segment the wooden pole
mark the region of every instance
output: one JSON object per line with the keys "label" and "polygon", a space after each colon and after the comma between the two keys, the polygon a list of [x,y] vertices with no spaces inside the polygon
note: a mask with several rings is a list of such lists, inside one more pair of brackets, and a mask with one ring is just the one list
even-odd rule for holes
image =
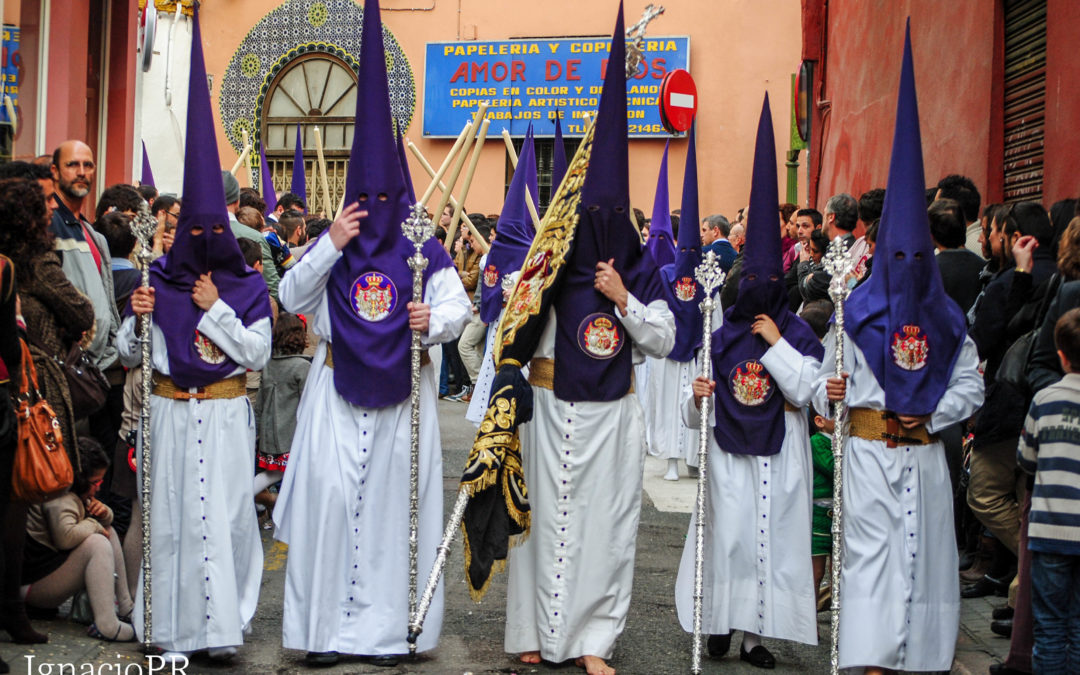
{"label": "wooden pole", "polygon": [[[526,184],[525,189],[525,194],[526,204],[535,228],[539,230],[540,224],[540,219],[535,206],[528,186]],[[510,158],[512,166],[517,171],[518,157],[515,150],[508,130],[504,128],[502,132],[502,136],[506,145]]]}
{"label": "wooden pole", "polygon": [[[254,176],[250,161],[245,161],[249,182],[249,187],[256,188],[254,180]],[[242,135],[244,147],[249,149],[249,155],[250,153],[250,149],[254,149],[249,139],[249,134],[246,128],[242,128]]]}
{"label": "wooden pole", "polygon": [[[475,172],[491,120],[484,119],[474,146],[469,166],[462,186],[461,197],[457,206],[454,211],[447,233],[445,244],[449,251],[452,244],[467,196]],[[449,198],[449,189],[444,195],[444,199]]]}
{"label": "wooden pole", "polygon": [[418,203],[426,204],[440,183],[442,177],[464,143],[469,132],[473,125],[473,120],[469,120],[465,125],[437,173],[432,173],[433,180],[424,193]]}
{"label": "wooden pole", "polygon": [[[468,149],[475,138],[477,129],[481,128],[486,120],[487,104],[485,103],[480,106],[478,113],[471,122],[463,144],[460,149],[450,176],[446,182],[446,188],[439,200],[438,205],[434,212],[434,218],[439,219],[449,200],[450,192],[456,183],[467,157]],[[464,194],[460,200],[464,203]],[[438,184],[438,181],[433,181],[433,184]]]}
{"label": "wooden pole", "polygon": [[[436,173],[417,146],[408,140],[407,146],[420,163],[428,175],[434,177]],[[486,253],[489,248],[488,244],[480,235],[466,213],[462,213],[462,219],[480,244],[481,252]],[[451,195],[448,203],[455,209],[458,207],[458,201]],[[447,186],[440,180],[437,188],[445,191]]]}
{"label": "wooden pole", "polygon": [[318,167],[322,174],[322,185],[323,199],[325,214],[329,218],[332,214],[332,204],[330,194],[328,174],[326,162],[324,156],[323,145],[319,126],[314,126],[314,135],[316,144],[318,163]]}
{"label": "wooden pole", "polygon": [[236,177],[240,168],[245,162],[250,153],[251,149],[250,144],[246,144],[242,152],[233,166],[230,172]]}

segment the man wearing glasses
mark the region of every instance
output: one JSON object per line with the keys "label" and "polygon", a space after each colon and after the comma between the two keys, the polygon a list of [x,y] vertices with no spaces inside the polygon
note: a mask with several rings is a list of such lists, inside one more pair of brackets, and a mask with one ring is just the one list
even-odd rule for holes
{"label": "man wearing glasses", "polygon": [[96,329],[88,350],[98,367],[104,371],[117,360],[115,337],[120,322],[114,299],[111,260],[106,240],[94,230],[82,213],[96,173],[92,149],[82,141],[64,141],[54,152],[50,166],[55,186],[54,200],[56,205],[50,226],[56,237],[55,248],[61,258],[63,271],[72,284],[89,297],[94,307]]}
{"label": "man wearing glasses", "polygon": [[167,253],[171,247],[182,204],[180,200],[170,195],[159,195],[151,207],[151,212],[157,221],[158,226],[155,234],[154,249],[155,258]]}

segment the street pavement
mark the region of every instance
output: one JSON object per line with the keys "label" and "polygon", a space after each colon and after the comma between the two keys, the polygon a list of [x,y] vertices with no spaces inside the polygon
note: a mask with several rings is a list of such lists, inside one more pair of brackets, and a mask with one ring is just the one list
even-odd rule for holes
{"label": "street pavement", "polygon": [[[674,582],[695,496],[695,482],[684,475],[678,483],[661,480],[665,464],[649,457],[645,470],[645,489],[638,538],[633,598],[626,626],[610,664],[622,675],[686,674],[690,671],[691,637],[680,629],[674,603]],[[368,673],[418,673],[451,675],[499,673],[516,674],[580,673],[572,663],[526,666],[502,651],[505,601],[505,574],[497,576],[482,604],[470,601],[464,578],[460,540],[453,546],[447,568],[444,624],[438,648],[415,659],[403,659],[397,667],[380,668],[353,658],[320,672],[339,674]],[[66,673],[82,675],[136,675],[143,658],[136,643],[109,643],[86,637],[85,627],[60,617],[50,621],[34,621],[35,627],[50,634],[49,644],[26,646],[0,640],[0,655],[12,666],[12,673],[40,675]],[[197,655],[184,673],[285,673],[312,672],[303,665],[303,653],[281,648],[281,624],[286,548],[263,529],[265,564],[259,608],[253,622],[253,633],[233,663],[221,666]],[[985,675],[990,664],[1000,661],[1008,651],[1008,641],[989,632],[991,609],[1005,601],[995,598],[964,600],[953,673]],[[476,429],[463,418],[464,404],[440,400],[439,411],[444,446],[445,502],[447,513],[456,495],[458,478]],[[810,646],[765,639],[777,662],[776,673],[828,673],[829,613],[818,614],[820,645]],[[704,674],[740,674],[761,672],[738,659],[738,635],[729,654],[719,662],[703,658]]]}

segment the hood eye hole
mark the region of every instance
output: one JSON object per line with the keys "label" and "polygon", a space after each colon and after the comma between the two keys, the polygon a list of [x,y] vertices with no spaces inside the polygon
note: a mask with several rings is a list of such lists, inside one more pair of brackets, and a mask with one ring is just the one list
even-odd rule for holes
{"label": "hood eye hole", "polygon": [[769,275],[769,280],[774,282],[779,280],[779,278],[777,275],[773,274],[774,275]]}
{"label": "hood eye hole", "polygon": [[589,206],[588,209],[590,212],[594,212],[594,213],[599,211],[599,206],[594,204]]}
{"label": "hood eye hole", "polygon": [[378,201],[382,202],[386,202],[388,199],[388,195],[385,193],[379,193],[377,196]]}
{"label": "hood eye hole", "polygon": [[898,260],[903,260],[907,257],[903,251],[897,251],[895,254],[895,258]]}
{"label": "hood eye hole", "polygon": [[358,201],[361,202],[367,202],[368,200],[368,194],[366,193],[361,193],[358,197]]}
{"label": "hood eye hole", "polygon": [[922,260],[923,256],[922,252],[915,252],[913,257],[917,260]]}
{"label": "hood eye hole", "polygon": [[618,206],[614,209],[616,213],[621,213],[619,214],[625,213],[625,208],[621,206]]}
{"label": "hood eye hole", "polygon": [[752,273],[745,276],[746,280],[750,281],[754,281],[757,279],[757,275]]}

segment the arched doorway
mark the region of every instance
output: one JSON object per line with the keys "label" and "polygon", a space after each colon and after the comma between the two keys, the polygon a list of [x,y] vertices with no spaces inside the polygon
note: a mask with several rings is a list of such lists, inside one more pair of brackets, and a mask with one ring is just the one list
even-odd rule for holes
{"label": "arched doorway", "polygon": [[296,126],[300,124],[310,213],[323,210],[322,178],[315,179],[317,155],[314,127],[320,127],[330,187],[331,208],[336,209],[344,191],[345,173],[352,142],[357,91],[357,76],[349,64],[332,54],[320,52],[307,52],[290,61],[273,80],[263,101],[260,133],[276,191],[280,194],[290,189],[296,138]]}

